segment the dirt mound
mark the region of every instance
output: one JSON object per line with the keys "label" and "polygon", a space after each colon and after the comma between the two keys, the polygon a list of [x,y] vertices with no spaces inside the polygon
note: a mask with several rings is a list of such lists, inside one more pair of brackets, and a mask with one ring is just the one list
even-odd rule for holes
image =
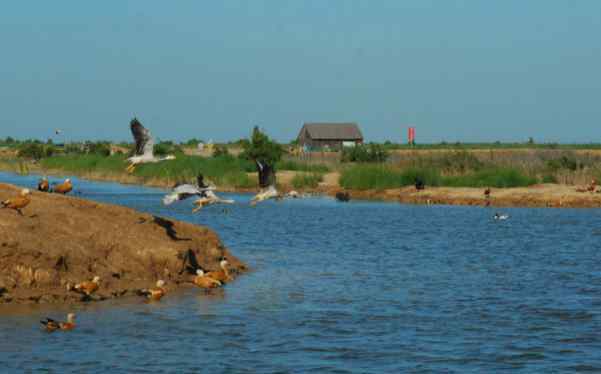
{"label": "dirt mound", "polygon": [[[26,303],[75,301],[83,299],[80,295],[67,290],[67,285],[101,276],[101,288],[93,297],[98,300],[126,295],[139,289],[153,286],[157,279],[165,279],[168,288],[173,288],[190,280],[196,267],[200,267],[206,270],[218,270],[221,256],[228,258],[230,272],[234,277],[246,269],[245,265],[228,252],[214,232],[206,228],[138,212],[129,208],[94,202],[71,197],[33,191],[31,203],[23,210],[24,215],[20,216],[15,210],[0,209],[0,302]],[[16,196],[20,190],[14,186],[0,183],[0,201]]]}

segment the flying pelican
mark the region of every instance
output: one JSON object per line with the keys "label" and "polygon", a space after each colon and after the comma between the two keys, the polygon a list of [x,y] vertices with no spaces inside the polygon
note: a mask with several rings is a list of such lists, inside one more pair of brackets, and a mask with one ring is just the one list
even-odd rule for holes
{"label": "flying pelican", "polygon": [[234,200],[221,199],[212,191],[216,188],[213,186],[205,185],[202,173],[197,176],[197,181],[196,185],[188,184],[184,184],[176,185],[172,191],[163,198],[163,205],[169,205],[177,201],[181,201],[193,196],[197,196],[200,198],[193,203],[198,206],[193,212],[200,210],[204,206],[218,203],[233,204]]}
{"label": "flying pelican", "polygon": [[45,320],[41,320],[40,322],[45,328],[47,332],[53,332],[59,330],[71,330],[76,327],[75,320],[75,314],[70,312],[67,316],[67,322],[62,322],[56,321],[50,318],[46,318]]}
{"label": "flying pelican", "polygon": [[24,189],[20,191],[19,196],[0,202],[1,208],[7,208],[16,210],[22,217],[23,214],[21,210],[28,205],[31,201],[30,196],[32,192],[28,189]]}
{"label": "flying pelican", "polygon": [[52,191],[53,192],[62,194],[66,194],[72,191],[73,187],[71,180],[68,177],[63,183],[56,185],[53,186]]}
{"label": "flying pelican", "polygon": [[258,203],[269,199],[276,198],[279,196],[278,192],[275,187],[276,186],[270,185],[270,186],[264,189],[263,189],[252,198],[250,203],[252,207],[253,206],[254,206]]}
{"label": "flying pelican", "polygon": [[160,157],[154,156],[154,141],[149,131],[134,117],[130,122],[130,128],[136,144],[135,155],[126,160],[130,165],[126,168],[126,172],[133,173],[138,164],[147,163],[155,163],[166,160],[171,160],[175,159],[175,155],[168,155],[164,157]]}
{"label": "flying pelican", "polygon": [[37,187],[39,191],[44,192],[49,192],[49,183],[47,177],[43,177],[38,183],[38,185]]}
{"label": "flying pelican", "polygon": [[139,290],[139,295],[145,296],[150,300],[154,301],[158,301],[166,294],[165,283],[163,280],[158,280],[156,283],[156,288]]}

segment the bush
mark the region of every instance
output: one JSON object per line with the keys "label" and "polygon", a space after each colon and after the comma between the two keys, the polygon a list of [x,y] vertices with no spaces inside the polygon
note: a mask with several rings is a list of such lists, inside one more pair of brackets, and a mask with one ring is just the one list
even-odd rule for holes
{"label": "bush", "polygon": [[228,148],[224,145],[215,145],[213,151],[212,157],[231,157],[231,155],[229,153]]}
{"label": "bush", "polygon": [[298,174],[294,176],[291,182],[293,187],[298,189],[305,188],[316,188],[323,179],[323,175],[319,173],[312,173],[310,174]]}
{"label": "bush", "polygon": [[570,170],[574,171],[578,169],[579,165],[576,159],[567,156],[566,154],[561,157],[556,159],[551,159],[546,161],[546,168],[550,171],[554,172],[563,169]]}
{"label": "bush", "polygon": [[388,150],[387,152],[382,145],[372,143],[368,145],[357,145],[353,147],[346,147],[342,149],[341,158],[341,162],[382,162],[386,161],[389,156]]}
{"label": "bush", "polygon": [[330,171],[330,169],[327,165],[321,164],[315,164],[304,162],[298,162],[290,160],[283,160],[276,164],[276,168],[279,170],[300,171],[325,173]]}
{"label": "bush", "polygon": [[36,160],[39,160],[46,156],[46,151],[44,145],[37,143],[29,142],[22,145],[21,146],[18,151],[18,157],[28,158]]}

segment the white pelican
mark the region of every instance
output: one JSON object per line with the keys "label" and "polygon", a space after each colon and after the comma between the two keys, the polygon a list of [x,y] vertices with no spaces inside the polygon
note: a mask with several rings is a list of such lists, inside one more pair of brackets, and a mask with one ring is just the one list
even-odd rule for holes
{"label": "white pelican", "polygon": [[187,184],[182,184],[175,186],[173,190],[163,198],[163,205],[169,205],[177,201],[183,200],[193,196],[197,196],[200,198],[193,203],[199,206],[192,211],[195,212],[199,210],[204,206],[218,203],[233,204],[235,200],[221,199],[213,192],[216,186],[209,186],[204,183],[202,173],[197,176],[197,185]]}
{"label": "white pelican", "polygon": [[138,164],[147,163],[155,163],[166,160],[171,160],[175,159],[175,155],[168,155],[164,157],[160,157],[154,156],[154,141],[149,131],[135,118],[130,121],[130,128],[136,144],[135,155],[126,160],[130,165],[126,168],[126,172],[133,173]]}
{"label": "white pelican", "polygon": [[193,209],[193,213],[197,212],[205,206],[216,204],[234,204],[236,201],[229,199],[223,199],[219,197],[211,190],[206,190],[200,197],[200,198],[193,202],[197,207]]}
{"label": "white pelican", "polygon": [[256,159],[256,163],[259,176],[259,185],[261,189],[251,200],[250,204],[253,206],[260,202],[270,199],[279,197],[278,191],[275,186],[275,173],[272,166],[266,163],[265,164],[257,160]]}

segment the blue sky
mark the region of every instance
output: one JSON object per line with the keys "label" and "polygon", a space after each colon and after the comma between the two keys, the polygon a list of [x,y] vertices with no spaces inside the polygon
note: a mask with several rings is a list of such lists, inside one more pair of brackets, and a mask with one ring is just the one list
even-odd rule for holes
{"label": "blue sky", "polygon": [[0,13],[0,136],[48,138],[56,127],[62,129],[67,140],[92,139],[128,140],[128,120],[135,114],[158,138],[180,140],[192,137],[222,141],[248,136],[255,123],[281,142],[292,140],[304,121],[357,121],[367,140],[406,140],[406,126],[415,124],[418,142],[463,141],[524,141],[531,135],[536,141],[601,142],[601,0],[564,1],[546,0],[464,1],[453,0],[308,1],[132,1],[118,0],[97,2],[70,1],[52,2],[21,1],[4,4]]}

